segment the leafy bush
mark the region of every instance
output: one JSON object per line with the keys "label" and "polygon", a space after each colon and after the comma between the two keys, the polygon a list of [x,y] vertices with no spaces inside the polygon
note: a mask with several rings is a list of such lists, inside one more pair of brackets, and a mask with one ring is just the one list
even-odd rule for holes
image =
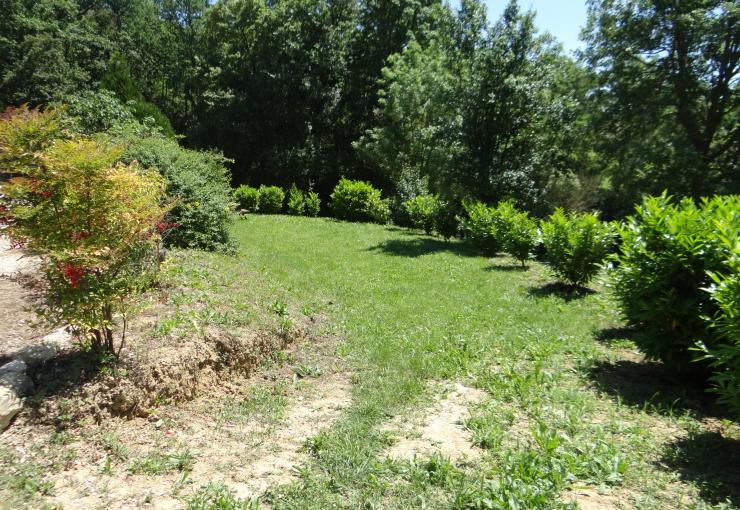
{"label": "leafy bush", "polygon": [[108,131],[115,126],[125,124],[135,120],[132,112],[121,102],[117,99],[114,93],[106,90],[99,91],[89,91],[65,99],[66,109],[65,113],[72,119],[74,130],[84,134],[91,134]]}
{"label": "leafy bush", "polygon": [[493,208],[479,202],[470,203],[466,202],[463,206],[465,210],[465,217],[460,221],[466,237],[475,246],[485,254],[493,256],[501,250],[502,246],[502,241],[500,233],[500,224],[497,211]]}
{"label": "leafy bush", "polygon": [[590,213],[573,213],[567,214],[561,209],[557,209],[541,226],[543,241],[546,253],[546,261],[559,279],[571,285],[583,285],[589,282],[598,272],[615,241],[615,233],[611,225],[600,221],[597,215]]}
{"label": "leafy bush", "polygon": [[310,191],[305,195],[305,213],[309,216],[316,217],[319,215],[321,207],[321,200],[318,194],[314,192]]}
{"label": "leafy bush", "polygon": [[[647,198],[622,229],[622,243],[619,256],[614,258],[618,265],[613,272],[614,288],[624,316],[639,332],[635,340],[640,349],[650,358],[661,360],[671,367],[685,371],[706,370],[706,365],[691,364],[696,352],[692,350],[698,341],[711,351],[722,342],[717,330],[708,327],[706,318],[719,314],[719,303],[703,289],[711,287],[714,278],[722,282],[731,272],[732,245],[724,240],[721,232],[737,232],[740,227],[740,197],[718,197],[703,200],[699,206],[687,198],[677,204],[665,195]],[[722,290],[718,298],[725,300]]]}
{"label": "leafy bush", "polygon": [[241,185],[233,191],[233,196],[238,203],[240,208],[250,213],[254,213],[258,211],[259,203],[259,190],[253,187],[245,185]]}
{"label": "leafy bush", "polygon": [[526,212],[518,211],[512,202],[508,201],[504,201],[499,204],[496,209],[496,214],[498,218],[498,232],[502,242],[502,249],[521,262],[523,268],[531,256],[534,250],[538,240],[538,235],[536,223],[529,216]]}
{"label": "leafy bush", "polygon": [[740,231],[723,233],[723,241],[731,251],[731,257],[728,263],[728,274],[710,274],[715,283],[708,289],[718,308],[717,314],[707,318],[710,326],[719,336],[718,345],[709,349],[705,343],[699,343],[699,351],[704,353],[702,360],[709,361],[714,373],[710,379],[713,384],[711,391],[719,395],[719,401],[731,409],[740,418]]}
{"label": "leafy bush", "polygon": [[306,209],[306,205],[304,195],[302,191],[297,188],[295,184],[293,184],[290,189],[288,195],[287,205],[288,213],[292,215],[304,215]]}
{"label": "leafy bush", "polygon": [[387,223],[390,217],[389,202],[381,198],[381,191],[364,181],[354,181],[342,178],[331,193],[331,206],[335,216],[339,219],[354,221],[369,221],[379,223]]}
{"label": "leafy bush", "polygon": [[403,206],[407,213],[412,225],[416,228],[424,230],[425,233],[430,235],[434,232],[442,203],[438,196],[434,195],[418,195],[415,197],[403,202]]}
{"label": "leafy bush", "polygon": [[232,203],[229,173],[225,165],[227,160],[219,153],[184,149],[174,140],[158,136],[142,138],[134,134],[127,133],[122,136],[127,143],[127,148],[121,159],[125,162],[138,161],[142,167],[155,168],[167,179],[167,194],[174,202],[166,221],[177,226],[164,234],[164,240],[169,245],[191,248],[223,251],[231,249],[232,245],[229,230],[234,204]]}
{"label": "leafy bush", "polygon": [[113,332],[116,317],[122,317],[124,326],[121,341],[125,338],[126,318],[139,292],[151,284],[155,277],[158,259],[156,253],[164,224],[164,179],[154,170],[146,170],[134,162],[127,165],[117,163],[123,151],[122,147],[81,137],[63,140],[65,135],[59,128],[59,116],[52,110],[44,112],[22,108],[0,118],[0,163],[19,175],[2,188],[5,194],[2,221],[7,227],[6,232],[15,243],[26,246],[41,257],[47,299],[39,312],[52,323],[70,324],[97,348],[104,348],[116,355]]}
{"label": "leafy bush", "polygon": [[449,239],[458,235],[460,226],[459,216],[463,211],[460,203],[453,201],[442,201],[435,218],[435,229],[437,233],[446,239]]}
{"label": "leafy bush", "polygon": [[280,187],[274,186],[269,186],[261,185],[259,189],[259,208],[260,212],[268,214],[279,214],[282,210],[283,204],[285,197],[285,192]]}

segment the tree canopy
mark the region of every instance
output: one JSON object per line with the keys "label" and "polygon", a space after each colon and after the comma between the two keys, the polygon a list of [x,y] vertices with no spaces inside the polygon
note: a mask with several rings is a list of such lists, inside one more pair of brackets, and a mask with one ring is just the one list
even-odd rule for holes
{"label": "tree canopy", "polygon": [[0,105],[90,104],[92,96],[110,111],[110,100],[88,94],[106,90],[138,120],[149,118],[167,134],[180,133],[185,146],[221,150],[231,161],[232,183],[311,187],[325,197],[342,176],[367,180],[386,191],[406,198],[426,193],[494,202],[508,197],[540,215],[562,206],[571,209],[601,208],[609,217],[628,213],[641,195],[663,191],[689,197],[740,191],[738,100],[737,90],[740,61],[740,6],[720,0],[588,0],[589,19],[583,33],[586,48],[575,57],[566,55],[552,37],[535,29],[534,16],[512,0],[498,20],[488,20],[481,0],[463,0],[457,10],[437,0],[0,0]]}

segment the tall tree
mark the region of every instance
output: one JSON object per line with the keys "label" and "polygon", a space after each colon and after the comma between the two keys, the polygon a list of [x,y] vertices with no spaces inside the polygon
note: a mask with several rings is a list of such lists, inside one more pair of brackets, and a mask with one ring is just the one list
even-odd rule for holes
{"label": "tall tree", "polygon": [[740,3],[720,0],[589,0],[589,22],[585,35],[588,47],[583,56],[600,77],[598,92],[604,112],[600,117],[604,138],[604,149],[616,154],[614,181],[617,193],[624,193],[626,203],[636,199],[634,192],[658,192],[665,188],[677,194],[696,197],[716,192],[737,192],[740,188],[738,161],[740,146],[739,102],[737,89],[740,66]]}

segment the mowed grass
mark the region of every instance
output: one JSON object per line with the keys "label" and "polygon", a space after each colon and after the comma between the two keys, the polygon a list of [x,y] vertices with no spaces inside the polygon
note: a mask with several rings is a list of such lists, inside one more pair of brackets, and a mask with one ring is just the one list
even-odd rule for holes
{"label": "mowed grass", "polygon": [[[211,256],[211,270],[230,272],[235,266],[259,274],[256,292],[278,303],[289,303],[293,314],[324,315],[331,332],[342,338],[336,351],[353,373],[354,401],[341,421],[306,444],[312,460],[300,470],[300,482],[271,490],[266,499],[272,508],[572,508],[580,504],[600,504],[604,508],[730,508],[740,503],[737,424],[708,416],[698,397],[655,365],[641,363],[623,332],[613,301],[600,283],[573,293],[554,284],[546,268],[535,262],[523,272],[512,259],[480,257],[461,241],[448,242],[398,228],[281,216],[250,216],[237,222],[234,230],[240,247],[235,257]],[[474,409],[467,425],[484,454],[480,460],[462,466],[438,457],[407,462],[390,461],[382,454],[392,440],[384,425],[395,416],[421,411],[434,384],[447,379],[486,390],[488,399]]]}

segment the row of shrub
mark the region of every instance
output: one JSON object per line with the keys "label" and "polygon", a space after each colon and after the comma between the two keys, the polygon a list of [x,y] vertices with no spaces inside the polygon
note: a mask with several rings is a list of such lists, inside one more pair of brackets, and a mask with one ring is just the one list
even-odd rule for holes
{"label": "row of shrub", "polygon": [[303,192],[294,183],[289,190],[286,204],[286,194],[280,187],[263,185],[257,188],[246,185],[242,185],[234,190],[233,195],[242,211],[249,213],[280,214],[286,207],[288,214],[297,215],[318,216],[321,208],[321,201],[319,195],[313,191]]}

